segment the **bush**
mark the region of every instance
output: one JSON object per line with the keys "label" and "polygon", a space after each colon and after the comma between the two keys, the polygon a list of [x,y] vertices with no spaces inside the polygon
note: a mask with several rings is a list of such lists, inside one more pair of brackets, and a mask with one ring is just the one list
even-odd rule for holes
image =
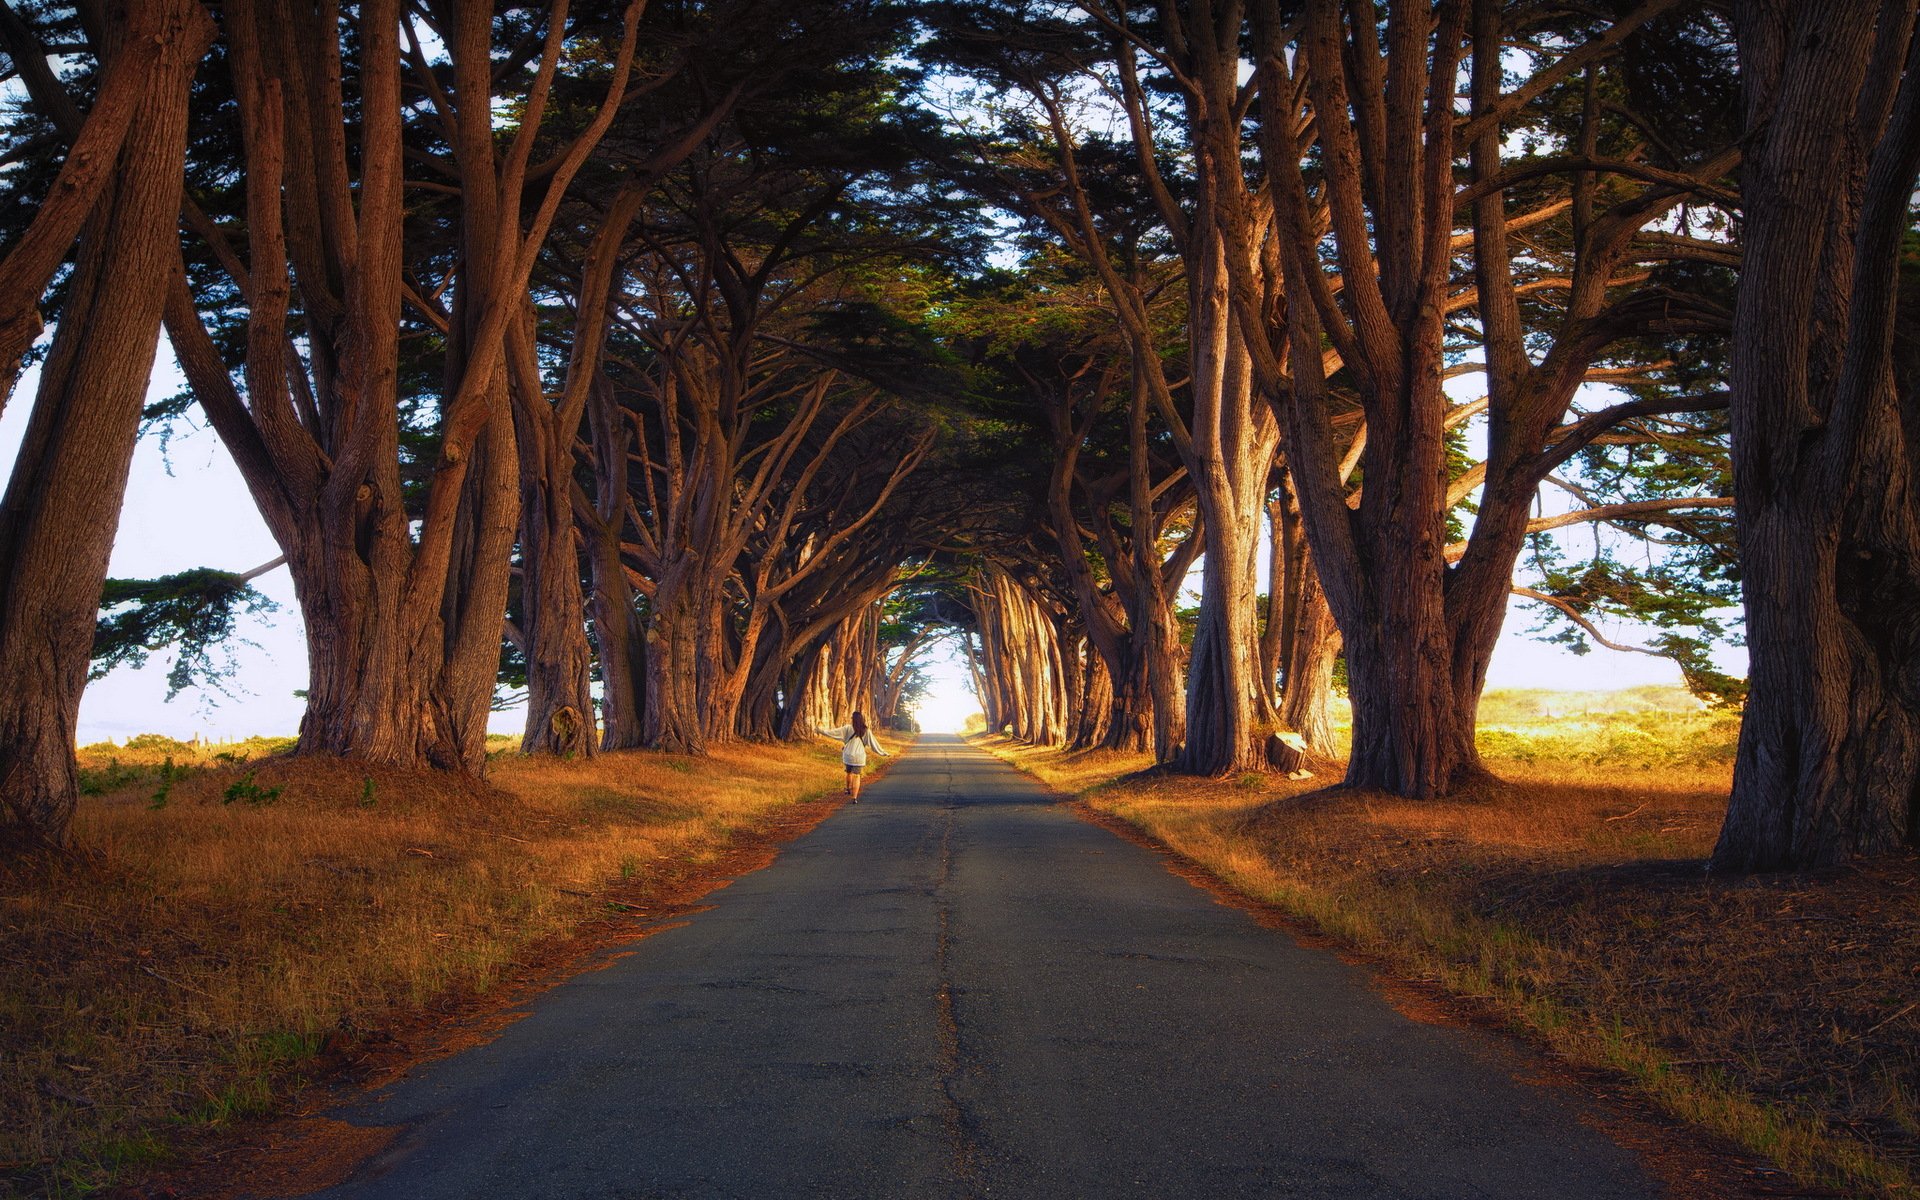
{"label": "bush", "polygon": [[152,733],[145,733],[131,736],[125,744],[125,749],[129,750],[184,757],[194,757],[197,753],[196,746],[164,735]]}

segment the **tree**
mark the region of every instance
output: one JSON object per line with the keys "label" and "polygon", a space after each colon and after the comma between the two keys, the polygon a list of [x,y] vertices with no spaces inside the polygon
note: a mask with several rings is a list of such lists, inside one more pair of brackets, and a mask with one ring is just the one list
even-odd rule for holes
{"label": "tree", "polygon": [[[355,36],[341,39],[333,12],[244,2],[227,9],[233,93],[237,99],[247,252],[242,262],[222,222],[189,209],[190,222],[245,299],[244,399],[184,283],[168,296],[168,330],[196,396],[238,465],[295,578],[307,639],[311,680],[300,751],[480,772],[498,662],[519,496],[505,351],[538,253],[569,184],[619,110],[630,72],[641,8],[638,0],[612,21],[570,31],[566,0],[509,27],[517,48],[496,63],[490,6],[405,15],[387,0],[370,0],[348,14]],[[616,46],[606,66],[605,100],[592,120],[568,128],[546,162],[534,162],[556,74],[568,45]],[[426,393],[435,356],[441,379],[429,440],[437,457],[420,489],[403,476],[402,397]],[[410,241],[404,169],[412,133],[415,153],[452,181],[417,190],[454,199],[445,220],[425,222],[442,238]],[[510,80],[519,87],[518,121],[500,154],[493,122],[498,89]],[[437,123],[407,125],[402,64]],[[429,62],[415,20],[429,19],[446,58]],[[354,53],[359,94],[344,91],[347,51]],[[441,287],[415,287],[438,261]],[[402,346],[403,303],[417,322]],[[451,287],[451,311],[436,301]]]}
{"label": "tree", "polygon": [[[1260,679],[1255,562],[1279,426],[1254,386],[1245,335],[1229,303],[1229,233],[1251,216],[1241,156],[1243,101],[1238,81],[1242,9],[1165,2],[1149,17],[1135,17],[1124,3],[1011,4],[958,11],[947,39],[950,57],[1023,94],[1031,114],[1010,113],[1013,155],[1006,177],[1020,208],[1042,222],[1101,281],[1130,350],[1137,381],[1168,428],[1190,481],[1206,539],[1200,623],[1186,678],[1183,740],[1169,755],[1180,769],[1205,774],[1262,768],[1273,720]],[[1170,370],[1147,290],[1161,285],[1127,269],[1138,248],[1102,201],[1114,181],[1104,137],[1088,135],[1079,116],[1089,87],[1108,100],[1113,111],[1098,114],[1126,127],[1136,203],[1155,216],[1150,239],[1178,262],[1185,295],[1184,378]],[[1156,712],[1173,710],[1156,691]]]}
{"label": "tree", "polygon": [[[1712,320],[1684,296],[1650,282],[1646,264],[1724,252],[1723,245],[1651,228],[1676,209],[1700,198],[1725,199],[1716,182],[1737,157],[1727,148],[1670,147],[1630,107],[1602,108],[1598,90],[1623,43],[1678,4],[1651,0],[1616,19],[1522,25],[1528,14],[1493,0],[1390,3],[1379,20],[1374,8],[1310,0],[1296,32],[1272,0],[1253,5],[1259,59],[1260,147],[1274,196],[1274,229],[1285,279],[1285,303],[1250,266],[1240,271],[1239,307],[1263,382],[1289,423],[1287,450],[1316,567],[1343,634],[1355,723],[1347,783],[1412,796],[1443,796],[1482,773],[1473,737],[1477,705],[1540,484],[1565,459],[1624,419],[1711,406],[1696,396],[1626,402],[1583,414],[1572,405],[1607,348],[1650,331],[1678,333]],[[1464,474],[1449,470],[1447,438],[1461,411],[1443,389],[1450,358],[1475,349],[1486,378],[1487,459]],[[1537,139],[1565,153],[1510,156],[1512,130],[1583,88],[1572,122]],[[1335,435],[1335,391],[1350,387],[1364,415],[1357,500],[1350,504],[1346,476],[1352,443]],[[1477,487],[1477,513],[1456,561],[1448,552],[1448,514]],[[1568,220],[1565,248],[1545,255],[1522,230],[1561,218]],[[1509,62],[1519,52],[1533,65],[1516,87],[1503,91]],[[1708,34],[1676,17],[1660,36],[1696,40]],[[1457,80],[1471,80],[1464,117]],[[1472,311],[1478,320],[1463,329],[1453,315]]]}
{"label": "tree", "polygon": [[[1156,424],[1152,400],[1098,285],[1045,249],[1028,260],[1025,280],[1019,287],[999,279],[955,308],[943,324],[965,339],[1005,392],[1007,417],[1022,417],[1021,436],[1030,443],[1046,439],[1049,468],[1029,522],[1047,531],[1077,617],[1090,649],[1083,688],[1092,702],[1073,741],[1171,756],[1185,733],[1176,642],[1160,633],[1172,626],[1171,601],[1204,544],[1186,475]],[[1161,315],[1165,337],[1177,339],[1178,313]],[[1162,271],[1162,297],[1174,291],[1174,273]]]}
{"label": "tree", "polygon": [[[102,25],[87,31],[107,85],[132,87],[135,100],[113,154],[112,180],[95,186],[22,447],[0,506],[0,663],[12,684],[0,699],[0,847],[62,842],[78,797],[73,752],[79,703],[88,670],[101,594],[160,329],[161,302],[172,267],[186,151],[188,85],[213,36],[212,21],[194,0],[136,0],[99,13]],[[129,51],[141,63],[135,85],[127,85],[115,61]],[[59,110],[64,94],[43,94],[42,105]]]}
{"label": "tree", "polygon": [[1913,447],[1920,444],[1920,381],[1895,369],[1896,328],[1912,312],[1902,293],[1900,263],[1920,157],[1920,69],[1913,3],[1792,4],[1779,0],[1749,0],[1734,6],[1748,137],[1742,170],[1741,275],[1736,309],[1731,388],[1734,470],[1752,685],[1739,741],[1731,805],[1711,862],[1716,871],[1747,871],[1815,866],[1920,841],[1920,697],[1913,674],[1920,657],[1920,504]]}

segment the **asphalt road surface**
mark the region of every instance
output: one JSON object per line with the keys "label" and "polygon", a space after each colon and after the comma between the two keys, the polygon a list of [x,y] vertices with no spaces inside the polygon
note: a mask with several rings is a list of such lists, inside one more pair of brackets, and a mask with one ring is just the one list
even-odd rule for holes
{"label": "asphalt road surface", "polygon": [[1527,1055],[1502,1038],[1406,1019],[1368,986],[1366,972],[1268,929],[1169,873],[1155,855],[1076,818],[1024,775],[954,738],[928,736],[883,779],[764,869],[714,894],[714,908],[632,946],[633,953],[543,994],[494,1042],[426,1066],[373,1100],[334,1115],[357,1124],[404,1127],[390,1147],[326,1197],[458,1198],[877,1197],[1187,1198],[1276,1197],[1578,1200],[1662,1195],[1634,1157],[1582,1122],[1582,1100],[1562,1089],[1526,1083]]}

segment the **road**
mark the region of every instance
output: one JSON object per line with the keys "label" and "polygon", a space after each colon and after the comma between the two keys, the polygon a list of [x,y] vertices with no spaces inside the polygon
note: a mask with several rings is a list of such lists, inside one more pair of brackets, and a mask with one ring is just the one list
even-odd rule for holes
{"label": "road", "polygon": [[1579,1200],[1662,1195],[1632,1155],[1583,1122],[1582,1099],[1564,1089],[1518,1081],[1537,1065],[1512,1043],[1477,1031],[1408,1020],[1368,985],[1366,972],[1267,928],[1169,873],[1155,855],[1076,818],[1024,775],[954,738],[928,736],[865,796],[786,849],[774,864],[714,894],[713,908],[631,946],[632,953],[545,993],[493,1042],[425,1066],[377,1097],[333,1115],[358,1125],[402,1126],[403,1132],[350,1181],[322,1195],[341,1198],[649,1198],[1276,1197]]}

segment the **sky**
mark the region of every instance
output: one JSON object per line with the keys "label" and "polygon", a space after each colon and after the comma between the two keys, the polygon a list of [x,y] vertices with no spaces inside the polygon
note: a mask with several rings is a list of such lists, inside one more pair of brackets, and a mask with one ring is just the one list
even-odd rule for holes
{"label": "sky", "polygon": [[[88,687],[80,709],[78,739],[82,745],[147,732],[220,741],[296,733],[303,703],[293,694],[307,684],[304,645],[289,575],[283,567],[256,579],[255,586],[278,604],[280,610],[242,623],[247,644],[233,647],[239,667],[225,696],[193,689],[167,702],[165,675],[171,657],[162,651],[140,669],[121,668]],[[137,449],[110,569],[115,578],[149,578],[198,566],[244,572],[280,554],[241,480],[212,431],[182,422],[164,449],[158,436],[144,437]],[[1489,688],[1518,687],[1601,690],[1680,681],[1678,671],[1668,660],[1599,649],[1583,657],[1527,637],[1534,620],[1526,607],[1513,606],[1489,675]],[[954,730],[978,707],[957,652],[947,649],[929,665],[934,684],[919,710],[922,724],[931,731]],[[0,460],[10,472],[31,408],[38,369],[29,369],[0,418]],[[181,385],[164,340],[152,388],[154,398],[171,394]],[[510,710],[494,715],[495,732],[518,733],[524,717]],[[1725,665],[1738,669],[1740,655],[1734,651]]]}

